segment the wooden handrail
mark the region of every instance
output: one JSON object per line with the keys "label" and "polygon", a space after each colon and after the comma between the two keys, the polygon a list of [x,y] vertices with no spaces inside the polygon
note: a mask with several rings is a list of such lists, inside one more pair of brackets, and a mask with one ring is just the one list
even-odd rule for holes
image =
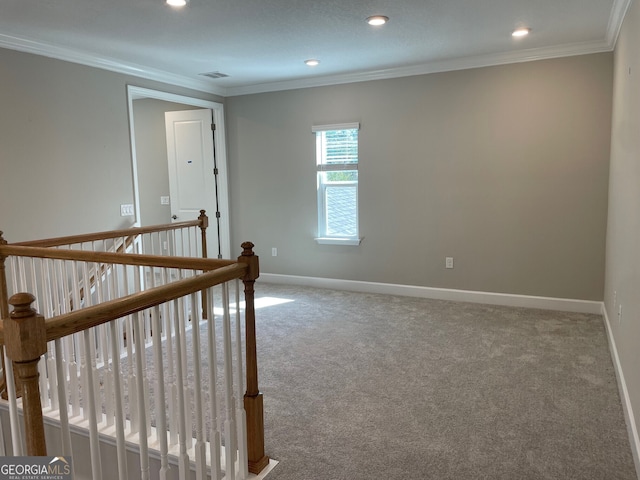
{"label": "wooden handrail", "polygon": [[[133,235],[138,235],[185,228],[202,225],[202,218],[196,220],[143,227],[132,227],[125,229],[107,231],[85,234],[74,235],[47,239],[29,241],[12,243],[14,245],[40,247],[50,247],[82,243],[128,236]],[[204,211],[200,211],[202,216]]]}
{"label": "wooden handrail", "polygon": [[47,341],[51,341],[146,309],[184,296],[190,293],[211,287],[237,278],[241,278],[246,270],[244,265],[237,263],[193,277],[177,281],[100,304],[48,319],[45,322],[47,333]]}
{"label": "wooden handrail", "polygon": [[18,256],[90,262],[119,264],[173,268],[178,268],[200,270],[210,270],[234,264],[233,260],[212,259],[193,257],[175,257],[139,254],[129,254],[106,252],[99,252],[75,250],[65,250],[42,247],[23,246],[14,244],[0,245],[0,257],[12,255]]}

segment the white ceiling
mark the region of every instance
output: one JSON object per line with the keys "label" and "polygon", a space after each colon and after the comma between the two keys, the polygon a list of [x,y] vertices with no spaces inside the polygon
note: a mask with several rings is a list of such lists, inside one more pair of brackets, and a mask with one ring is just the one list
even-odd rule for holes
{"label": "white ceiling", "polygon": [[[612,50],[625,12],[632,0],[193,0],[182,10],[171,9],[161,0],[1,0],[0,5],[0,46],[39,54],[168,82],[222,95],[232,95],[409,75]],[[365,23],[366,16],[381,14],[391,18],[384,27],[372,27]],[[517,26],[529,26],[533,31],[527,38],[515,39],[509,34]],[[229,77],[213,80],[199,74],[216,71],[224,73]],[[303,61],[315,57],[322,62],[316,68],[307,67]]]}

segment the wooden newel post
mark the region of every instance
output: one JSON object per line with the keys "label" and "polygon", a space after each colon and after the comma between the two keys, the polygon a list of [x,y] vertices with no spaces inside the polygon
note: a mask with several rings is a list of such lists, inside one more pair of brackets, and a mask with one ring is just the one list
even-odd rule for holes
{"label": "wooden newel post", "polygon": [[259,261],[253,250],[254,244],[249,241],[242,244],[243,251],[237,262],[247,263],[248,269],[243,280],[246,306],[245,311],[246,329],[246,378],[247,388],[244,398],[244,403],[247,419],[248,471],[257,475],[269,464],[269,457],[265,455],[264,444],[264,431],[263,398],[259,390],[258,381],[254,295],[254,284],[259,275]]}
{"label": "wooden newel post", "polygon": [[208,227],[208,217],[205,212],[205,210],[200,210],[200,215],[198,219],[200,223],[199,227],[201,230],[202,258],[208,258],[207,244],[206,231]]}
{"label": "wooden newel post", "polygon": [[27,456],[46,456],[46,447],[41,403],[40,399],[38,363],[42,355],[47,352],[45,318],[30,307],[36,298],[28,293],[19,293],[12,296],[8,303],[14,307],[9,318],[4,320],[5,343],[8,357],[12,360],[18,381],[22,388],[23,407],[26,438]]}
{"label": "wooden newel post", "polygon": [[[205,212],[205,210],[200,210],[200,214],[198,218],[200,223],[199,227],[201,231],[201,235],[202,255],[203,258],[208,258],[207,243],[206,231],[208,227],[208,217]],[[207,297],[206,290],[201,291],[202,313],[202,318],[207,320],[208,316],[207,311],[208,313]]]}

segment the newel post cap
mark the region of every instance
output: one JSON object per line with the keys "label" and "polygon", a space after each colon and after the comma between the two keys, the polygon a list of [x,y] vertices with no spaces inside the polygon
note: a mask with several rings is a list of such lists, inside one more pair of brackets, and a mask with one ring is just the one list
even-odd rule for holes
{"label": "newel post cap", "polygon": [[200,217],[199,215],[198,219],[200,222],[200,227],[201,229],[205,229],[209,227],[208,217],[205,210],[201,208],[200,213]]}
{"label": "newel post cap", "polygon": [[29,293],[19,293],[12,296],[9,300],[9,304],[14,307],[9,319],[4,319],[5,344],[8,357],[15,362],[24,362],[38,359],[47,351],[46,338],[46,330],[44,317],[31,308],[31,304],[35,301],[35,297]]}
{"label": "newel post cap", "polygon": [[251,241],[247,241],[240,244],[243,249],[240,258],[239,256],[238,261],[247,264],[248,268],[247,273],[243,279],[243,281],[255,281],[259,276],[259,260],[253,251],[254,245]]}

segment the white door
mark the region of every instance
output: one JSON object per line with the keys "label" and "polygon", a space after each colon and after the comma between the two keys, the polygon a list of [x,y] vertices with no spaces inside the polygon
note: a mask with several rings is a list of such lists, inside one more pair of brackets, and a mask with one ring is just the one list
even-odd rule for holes
{"label": "white door", "polygon": [[165,117],[170,193],[171,217],[173,222],[189,221],[198,218],[201,209],[205,209],[210,221],[207,231],[207,241],[208,257],[215,258],[220,257],[220,235],[216,212],[218,212],[215,151],[214,144],[214,134],[211,109],[199,109],[197,110],[166,112]]}

